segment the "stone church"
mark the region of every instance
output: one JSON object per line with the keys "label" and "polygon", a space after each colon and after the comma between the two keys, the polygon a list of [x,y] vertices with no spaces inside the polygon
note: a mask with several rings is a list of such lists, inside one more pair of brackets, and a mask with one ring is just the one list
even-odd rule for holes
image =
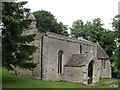
{"label": "stone church", "polygon": [[19,69],[18,72],[20,76],[26,76],[41,80],[52,81],[58,81],[62,80],[67,81],[80,83],[88,85],[89,84],[93,84],[98,83],[99,79],[102,78],[111,78],[111,64],[108,56],[101,46],[97,43],[94,43],[90,41],[86,40],[81,37],[77,39],[78,38],[73,38],[60,35],[48,32],[46,33],[41,33],[37,31],[35,19],[33,15],[31,13],[28,18],[33,20],[29,28],[24,31],[23,35],[27,35],[35,33],[37,35],[35,41],[34,40],[31,44],[35,45],[39,48],[37,50],[33,55],[33,62],[36,63],[37,63],[37,65],[32,71],[28,70]]}

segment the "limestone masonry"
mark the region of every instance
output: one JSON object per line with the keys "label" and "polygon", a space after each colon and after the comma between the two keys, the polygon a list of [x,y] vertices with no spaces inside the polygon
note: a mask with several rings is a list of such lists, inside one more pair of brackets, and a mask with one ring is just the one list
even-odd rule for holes
{"label": "limestone masonry", "polygon": [[99,80],[99,78],[111,78],[111,64],[108,56],[102,48],[98,43],[94,43],[84,39],[81,37],[77,39],[76,38],[72,38],[56,34],[48,32],[46,33],[41,33],[38,31],[37,31],[35,19],[33,15],[31,14],[30,13],[29,18],[33,20],[33,21],[30,26],[29,29],[24,31],[23,35],[27,35],[35,33],[37,35],[35,41],[34,41],[30,44],[33,44],[37,46],[38,47],[37,51],[33,54],[33,60],[36,64],[37,62],[37,67],[34,68],[33,71],[28,70],[24,70],[20,69],[18,71],[19,75],[24,76],[32,77],[33,78],[43,80],[47,80],[58,81],[63,80],[65,81],[76,82],[84,84],[93,84],[98,82]]}

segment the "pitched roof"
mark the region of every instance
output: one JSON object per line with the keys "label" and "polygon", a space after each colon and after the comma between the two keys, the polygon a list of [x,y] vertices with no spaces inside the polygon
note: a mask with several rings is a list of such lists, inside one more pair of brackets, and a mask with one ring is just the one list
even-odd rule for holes
{"label": "pitched roof", "polygon": [[97,43],[97,58],[100,59],[108,59],[109,57],[100,45]]}
{"label": "pitched roof", "polygon": [[69,67],[81,66],[85,65],[84,60],[85,62],[86,58],[84,54],[73,54],[66,64],[64,65],[68,67],[71,66]]}

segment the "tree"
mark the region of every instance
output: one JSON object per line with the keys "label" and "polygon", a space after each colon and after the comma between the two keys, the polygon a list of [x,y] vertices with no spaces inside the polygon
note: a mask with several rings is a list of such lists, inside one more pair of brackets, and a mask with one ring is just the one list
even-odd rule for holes
{"label": "tree", "polygon": [[3,22],[2,37],[2,66],[7,68],[9,70],[14,70],[16,66],[17,67],[25,69],[29,69],[32,70],[36,65],[36,64],[32,62],[32,54],[35,52],[36,48],[35,46],[31,45],[28,44],[33,41],[35,36],[35,34],[23,36],[22,34],[25,28],[27,28],[31,22],[32,21],[26,18],[28,17],[26,17],[29,12],[29,9],[23,8],[23,4],[24,5],[28,2],[3,2],[2,5],[3,5],[2,14],[2,24]]}
{"label": "tree", "polygon": [[116,36],[114,32],[106,29],[104,28],[103,27],[104,24],[103,24],[101,19],[100,18],[96,18],[96,19],[91,20],[93,21],[88,21],[84,24],[85,23],[81,20],[77,20],[74,22],[73,23],[71,30],[71,35],[77,37],[82,37],[93,42],[99,42],[100,44],[111,58],[111,55],[112,57],[113,51],[115,51],[115,44],[114,39],[115,41],[115,36]]}
{"label": "tree", "polygon": [[92,20],[92,22],[88,21],[84,24],[82,20],[77,20],[74,22],[73,23],[71,30],[71,35],[73,35],[77,38],[78,37],[82,37],[88,40],[95,42],[99,41],[100,39],[101,34],[103,33],[104,29],[102,26],[103,26],[102,21],[100,18],[95,18],[97,19]]}
{"label": "tree", "polygon": [[62,25],[64,24],[60,22],[61,23],[58,23],[54,16],[49,12],[47,11],[42,10],[40,11],[33,12],[34,15],[36,19],[36,25],[39,31],[44,32],[48,32],[46,31],[52,32],[58,34],[64,35],[68,35],[67,31],[65,30],[67,30],[67,26],[66,25]]}
{"label": "tree", "polygon": [[71,32],[71,34],[72,36],[77,38],[80,37],[84,37],[84,39],[86,35],[84,27],[84,24],[82,20],[77,20],[73,22],[72,28],[70,28]]}
{"label": "tree", "polygon": [[[106,30],[101,34],[100,39],[100,41],[99,42],[108,55],[110,58],[110,60],[117,47],[116,46],[115,37],[116,39],[116,33],[114,31]],[[111,59],[111,61],[112,61],[112,60]]]}
{"label": "tree", "polygon": [[104,33],[105,35],[104,31],[107,30],[103,28],[103,25],[105,24],[103,24],[101,19],[99,18],[95,18],[97,19],[93,19],[91,23],[92,23],[91,28],[92,26],[91,31],[91,36],[90,34],[91,38],[91,41],[96,42],[98,42],[102,39],[100,38]]}
{"label": "tree", "polygon": [[116,57],[114,63],[114,73],[116,73],[117,77],[119,77],[120,79],[120,15],[118,15],[114,17],[112,25],[113,25],[113,29],[114,29],[116,33],[116,38],[117,46],[116,53],[115,51]]}
{"label": "tree", "polygon": [[59,34],[67,36],[69,35],[67,31],[68,27],[69,26],[65,25],[61,22],[59,22],[59,26],[60,30]]}

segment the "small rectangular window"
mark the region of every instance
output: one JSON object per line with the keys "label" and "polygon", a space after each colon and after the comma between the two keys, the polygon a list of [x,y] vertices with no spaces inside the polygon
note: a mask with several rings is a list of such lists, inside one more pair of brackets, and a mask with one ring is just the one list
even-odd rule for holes
{"label": "small rectangular window", "polygon": [[82,45],[80,43],[80,53],[82,53]]}

